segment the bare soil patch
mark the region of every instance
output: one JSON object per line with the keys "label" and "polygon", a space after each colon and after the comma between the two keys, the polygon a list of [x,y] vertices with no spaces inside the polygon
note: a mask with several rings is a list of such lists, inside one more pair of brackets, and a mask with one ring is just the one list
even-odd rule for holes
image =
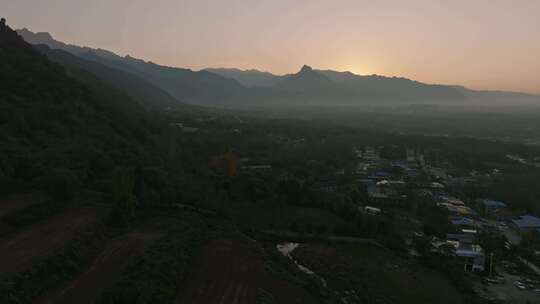
{"label": "bare soil patch", "polygon": [[120,277],[124,269],[133,261],[135,257],[143,253],[144,249],[153,241],[157,240],[162,235],[154,232],[133,232],[111,240],[105,248],[94,261],[90,267],[71,282],[62,288],[44,296],[35,302],[40,304],[51,303],[92,303],[100,296],[103,291],[112,286]]}
{"label": "bare soil patch", "polygon": [[2,197],[0,197],[0,217],[2,217],[15,212],[36,204],[43,202],[45,200],[45,196],[43,194],[35,192],[29,193],[20,193]]}
{"label": "bare soil patch", "polygon": [[44,221],[30,227],[13,235],[0,239],[0,272],[9,273],[19,272],[28,269],[32,264],[35,259],[49,256],[62,248],[66,243],[75,237],[84,229],[98,223],[100,219],[105,213],[106,209],[92,206],[86,206],[82,207],[72,207]]}
{"label": "bare soil patch", "polygon": [[261,290],[272,295],[275,303],[318,303],[306,291],[284,280],[279,279],[265,272],[264,262],[261,254],[256,246],[243,241],[230,239],[217,239],[209,242],[204,248],[186,284],[180,291],[177,303],[204,304],[254,304]]}

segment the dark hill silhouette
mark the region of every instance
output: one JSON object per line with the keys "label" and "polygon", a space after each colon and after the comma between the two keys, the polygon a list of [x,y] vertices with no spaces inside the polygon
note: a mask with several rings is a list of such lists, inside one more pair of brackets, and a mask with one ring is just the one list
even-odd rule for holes
{"label": "dark hill silhouette", "polygon": [[206,71],[223,76],[224,77],[234,79],[246,87],[271,87],[277,84],[281,77],[272,74],[268,72],[265,72],[254,69],[246,70],[242,70],[234,68],[207,68]]}
{"label": "dark hill silhouette", "polygon": [[45,55],[51,60],[61,64],[67,68],[73,68],[85,70],[93,74],[110,85],[119,88],[136,101],[147,108],[156,109],[164,109],[181,105],[181,103],[166,92],[151,83],[132,73],[109,67],[98,62],[90,60],[86,60],[69,52],[58,49],[52,49],[45,44],[35,45],[36,50]]}
{"label": "dark hill silhouette", "polygon": [[142,78],[165,91],[175,98],[189,103],[200,104],[221,103],[234,98],[244,93],[245,88],[235,80],[227,78],[205,71],[194,71],[187,69],[163,66],[150,62],[148,62],[128,56],[122,57],[105,50],[82,47],[67,44],[54,40],[50,34],[42,33],[35,34],[27,29],[23,29],[18,31],[27,42],[34,44],[44,44],[54,49],[61,49],[88,60],[94,61],[106,66],[126,72],[132,73]]}
{"label": "dark hill silhouette", "polygon": [[[275,75],[265,72],[265,79],[272,79],[260,85],[258,90],[259,96],[263,96],[267,99],[271,98],[284,99],[291,103],[291,95],[298,99],[303,95],[304,103],[306,99],[330,99],[335,104],[335,99],[350,100],[347,104],[354,104],[366,100],[376,102],[392,101],[409,102],[442,102],[448,104],[460,103],[495,104],[525,104],[540,103],[540,96],[516,92],[470,90],[461,86],[428,84],[401,77],[388,77],[377,75],[359,75],[349,72],[341,72],[330,70],[319,70],[313,69],[309,72],[322,74],[335,83],[331,86],[324,84],[324,91],[318,86],[322,84],[317,81],[313,81],[311,90],[306,90],[307,79],[300,81],[305,75],[305,70],[301,73],[283,76]],[[236,69],[212,69],[210,70],[225,77],[229,77],[245,83],[258,82],[261,76],[251,70],[244,71]],[[279,93],[269,88],[283,86]],[[289,96],[281,90],[285,87],[290,90]]]}
{"label": "dark hill silhouette", "polygon": [[[273,75],[273,84],[264,86],[280,90],[283,97],[283,91],[287,91],[297,98],[312,99],[325,99],[334,102],[338,100],[344,100],[352,102],[365,100],[370,101],[393,100],[397,101],[420,100],[447,100],[462,101],[466,98],[464,93],[452,86],[426,84],[404,78],[378,76],[378,75],[363,76],[354,74],[350,72],[340,72],[329,70],[316,70],[305,64],[298,73],[281,76]],[[218,71],[223,76],[237,77],[245,82],[250,82],[245,79],[251,77],[251,72],[243,73],[237,69],[234,73]]]}
{"label": "dark hill silhouette", "polygon": [[45,44],[54,49],[62,49],[86,60],[96,62],[107,67],[133,74],[170,94],[173,97],[184,102],[193,104],[231,107],[242,105],[256,106],[261,104],[268,105],[305,105],[309,103],[315,103],[319,105],[352,105],[394,103],[442,103],[447,104],[480,103],[486,104],[495,103],[540,103],[540,97],[533,95],[508,92],[486,91],[476,91],[457,86],[448,85],[428,84],[400,77],[388,77],[376,75],[357,75],[350,72],[340,72],[329,70],[317,70],[305,65],[298,73],[281,76],[255,70],[223,69],[208,69],[200,71],[164,66],[127,56],[122,57],[105,50],[66,44],[55,40],[49,33],[33,33],[25,28],[18,32],[29,42]]}
{"label": "dark hill silhouette", "polygon": [[338,72],[330,70],[316,71],[322,74],[333,80],[336,83],[350,90],[355,94],[371,98],[379,98],[392,99],[400,96],[405,99],[418,99],[423,100],[428,99],[439,100],[462,100],[466,97],[458,90],[452,86],[427,84],[405,78],[397,77],[388,77],[376,75],[363,76],[354,74],[349,72]]}
{"label": "dark hill silhouette", "polygon": [[51,61],[45,56],[39,53],[3,22],[0,26],[0,104],[0,154],[2,158],[0,165],[0,193],[8,187],[11,192],[21,185],[29,185],[34,188],[37,181],[58,169],[62,169],[62,176],[71,179],[74,175],[87,186],[104,178],[109,178],[114,166],[125,164],[130,160],[144,158],[142,155],[153,155],[144,148],[152,144],[152,132],[159,129],[146,111],[128,96],[84,71],[72,70],[67,71],[60,65]]}
{"label": "dark hill silhouette", "polygon": [[44,32],[39,32],[35,33],[25,28],[16,30],[19,35],[22,36],[25,41],[33,45],[39,45],[41,44],[46,45],[53,49],[60,49],[71,53],[77,55],[87,52],[93,52],[97,54],[102,57],[110,59],[121,59],[122,57],[115,54],[115,53],[101,49],[93,49],[95,48],[76,46],[78,45],[67,44],[63,42],[55,40],[50,33]]}

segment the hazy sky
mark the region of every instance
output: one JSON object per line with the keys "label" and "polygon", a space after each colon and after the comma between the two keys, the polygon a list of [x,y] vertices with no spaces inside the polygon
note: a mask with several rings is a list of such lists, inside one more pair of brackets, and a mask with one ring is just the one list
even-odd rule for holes
{"label": "hazy sky", "polygon": [[281,74],[295,72],[304,64],[323,69],[349,70],[356,73],[407,77],[431,83],[462,84],[473,88],[514,90],[540,93],[540,0],[332,0],[325,1],[307,0],[103,0],[0,0],[0,12],[14,28],[26,27],[34,31],[48,31],[56,38],[65,42],[102,48],[163,64],[198,69],[206,67],[224,67],[255,68]]}

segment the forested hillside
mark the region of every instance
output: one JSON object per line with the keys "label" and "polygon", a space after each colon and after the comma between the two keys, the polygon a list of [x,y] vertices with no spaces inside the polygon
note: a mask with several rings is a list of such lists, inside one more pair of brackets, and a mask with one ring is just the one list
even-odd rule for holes
{"label": "forested hillside", "polygon": [[8,26],[3,22],[0,26],[0,123],[0,137],[2,141],[0,148],[0,191],[4,192],[44,184],[49,180],[68,183],[74,187],[58,187],[62,191],[72,191],[76,184],[98,184],[109,177],[112,170],[117,166],[133,165],[145,158],[145,148],[152,144],[152,134],[160,131],[159,125],[148,118],[148,114],[125,94],[103,83],[88,72],[71,70],[69,75],[61,66],[48,60],[47,57],[38,53]]}

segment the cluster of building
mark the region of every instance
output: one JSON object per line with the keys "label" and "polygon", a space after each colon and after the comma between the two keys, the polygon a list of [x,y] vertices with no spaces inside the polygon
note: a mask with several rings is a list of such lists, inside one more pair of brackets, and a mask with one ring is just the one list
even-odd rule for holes
{"label": "cluster of building", "polygon": [[[401,161],[390,161],[382,159],[377,152],[377,147],[366,147],[363,151],[355,150],[357,156],[359,160],[356,173],[359,177],[357,182],[366,189],[372,206],[362,206],[363,213],[378,215],[388,204],[398,204],[408,202],[407,197],[410,193],[409,189],[414,189],[415,193],[426,198],[434,204],[447,212],[449,222],[453,228],[453,233],[447,234],[445,239],[434,238],[432,243],[434,250],[451,249],[452,254],[462,259],[464,269],[468,271],[485,271],[486,254],[479,244],[477,236],[482,232],[499,233],[504,233],[503,229],[509,229],[519,235],[536,231],[540,232],[540,218],[530,215],[526,215],[516,218],[504,202],[486,198],[479,199],[461,198],[451,193],[460,193],[456,189],[468,184],[477,186],[500,176],[501,172],[495,169],[488,174],[481,174],[475,171],[470,172],[464,176],[458,176],[453,171],[445,168],[451,167],[449,163],[441,163],[436,166],[431,166],[426,163],[424,156],[412,149],[406,149],[406,158]],[[431,182],[423,184],[411,184],[419,174],[425,174]]]}
{"label": "cluster of building", "polygon": [[181,122],[174,122],[176,123],[171,123],[169,124],[170,126],[178,129],[185,133],[194,133],[200,130],[199,129],[199,128],[188,126]]}

